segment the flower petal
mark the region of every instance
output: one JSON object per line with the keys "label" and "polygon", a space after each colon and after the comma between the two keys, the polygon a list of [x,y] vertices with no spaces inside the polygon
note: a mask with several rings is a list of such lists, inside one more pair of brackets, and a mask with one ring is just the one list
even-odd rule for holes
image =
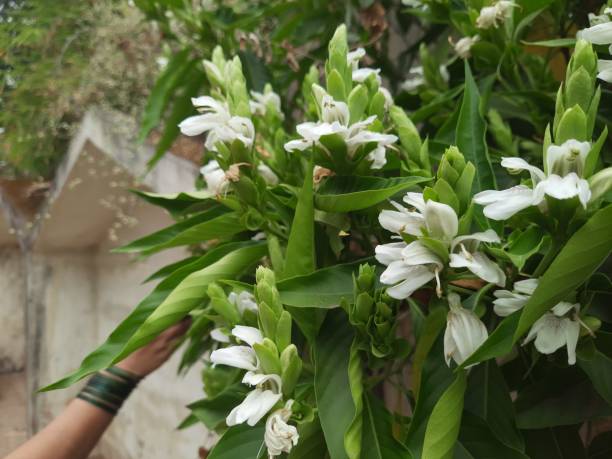
{"label": "flower petal", "polygon": [[399,242],[397,243],[391,243],[378,245],[375,249],[376,258],[381,264],[388,265],[395,261],[403,260],[402,251],[407,245],[403,242]]}
{"label": "flower petal", "polygon": [[210,360],[212,363],[226,365],[241,369],[255,371],[258,367],[258,360],[255,352],[250,346],[232,346],[216,350],[211,353]]}
{"label": "flower petal", "polygon": [[256,328],[248,326],[236,325],[232,330],[232,335],[248,344],[252,347],[254,344],[263,342],[263,336],[260,330]]}
{"label": "flower petal", "polygon": [[532,189],[523,185],[519,185],[502,191],[490,190],[484,191],[479,193],[474,196],[474,202],[485,206],[483,210],[485,216],[494,220],[504,220],[509,218],[518,212],[533,205],[537,205],[543,197],[538,200]]}
{"label": "flower petal", "polygon": [[422,265],[411,267],[407,279],[394,286],[387,289],[387,294],[393,298],[398,299],[404,299],[409,297],[415,291],[435,277],[435,273],[430,269]]}
{"label": "flower petal", "polygon": [[537,167],[533,166],[528,163],[524,159],[517,157],[502,157],[501,166],[510,170],[518,171],[522,170],[526,170],[531,174],[532,182],[536,185],[540,181],[545,179],[545,175],[543,171]]}
{"label": "flower petal", "polygon": [[444,241],[449,242],[457,235],[458,229],[458,218],[453,208],[446,204],[440,203],[429,199],[425,204],[424,216],[427,228],[431,237]]}

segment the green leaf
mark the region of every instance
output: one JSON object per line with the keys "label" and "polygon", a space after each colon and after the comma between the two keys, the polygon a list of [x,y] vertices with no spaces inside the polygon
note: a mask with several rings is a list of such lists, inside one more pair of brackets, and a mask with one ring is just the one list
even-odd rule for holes
{"label": "green leaf", "polygon": [[575,384],[571,375],[557,381],[547,377],[537,381],[535,385],[522,389],[516,402],[517,418],[517,423],[520,429],[538,429],[566,425],[575,425],[591,420],[612,415],[612,409],[595,391],[587,379]]}
{"label": "green leaf", "polygon": [[229,428],[224,434],[209,454],[207,459],[257,459],[263,456],[263,452],[266,450],[264,442],[264,438],[265,426],[261,425],[252,427],[246,424],[241,424]]}
{"label": "green leaf", "polygon": [[534,322],[589,278],[592,274],[608,257],[612,249],[612,206],[608,206],[595,213],[568,241],[539,281],[538,286],[524,307],[514,337],[515,342],[529,329]]}
{"label": "green leaf", "polygon": [[202,256],[194,255],[196,256],[189,257],[170,264],[163,267],[158,270],[145,279],[144,284],[153,280],[164,278],[170,275],[175,271],[182,267],[190,264],[200,258]]}
{"label": "green leaf", "polygon": [[186,192],[167,194],[160,194],[138,190],[130,190],[134,193],[148,202],[152,204],[165,209],[174,215],[180,214],[189,209],[208,200],[214,203],[215,196],[206,190],[201,190]]}
{"label": "green leaf", "polygon": [[466,388],[467,374],[464,370],[457,373],[455,381],[450,385],[436,404],[428,421],[424,439],[423,452],[423,458],[432,459],[442,459],[451,458],[459,432],[464,401],[464,395]]}
{"label": "green leaf", "polygon": [[165,329],[182,319],[185,315],[204,301],[206,297],[206,292],[209,284],[218,280],[235,278],[266,254],[266,245],[261,243],[241,247],[227,254],[214,263],[186,276],[135,332],[121,351],[114,359],[113,363],[118,362],[135,350],[143,346],[149,342]]}
{"label": "green leaf", "polygon": [[577,426],[563,426],[559,427],[539,430],[528,430],[524,431],[527,448],[526,453],[530,459],[586,459],[585,451]]}
{"label": "green leaf", "polygon": [[576,43],[576,38],[559,38],[555,39],[540,41],[531,42],[525,41],[521,41],[522,44],[530,46],[551,47],[574,47]]}
{"label": "green leaf", "polygon": [[459,437],[460,444],[469,454],[469,459],[482,459],[486,458],[493,459],[530,459],[525,454],[502,443],[491,431],[486,422],[482,419],[466,411],[463,415]]}
{"label": "green leaf", "polygon": [[354,406],[354,416],[344,435],[344,446],[349,459],[360,459],[362,448],[363,408],[364,404],[363,399],[363,372],[358,340],[355,338],[350,348],[350,352],[348,368],[349,384]]}
{"label": "green leaf", "polygon": [[476,171],[473,187],[474,192],[496,189],[495,177],[489,156],[485,139],[486,131],[486,125],[481,104],[482,99],[472,75],[469,65],[468,60],[465,60],[465,88],[456,131],[456,144],[466,160],[474,164]]}
{"label": "green leaf", "polygon": [[214,430],[223,422],[231,410],[243,401],[247,392],[246,386],[238,383],[228,387],[222,392],[214,398],[208,398],[197,401],[187,406],[191,411],[193,416],[202,423],[209,429]]}
{"label": "green leaf", "polygon": [[314,224],[313,185],[313,165],[309,162],[304,179],[304,184],[298,195],[298,201],[292,225],[285,256],[285,264],[283,272],[283,278],[287,278],[295,276],[308,274],[315,270],[315,259]]}
{"label": "green leaf", "polygon": [[483,420],[496,438],[507,447],[520,451],[524,450],[524,442],[517,429],[513,404],[510,395],[510,391],[497,364],[493,359],[472,369],[469,376],[469,385],[465,397],[465,409]]}
{"label": "green leaf", "polygon": [[318,270],[310,274],[286,279],[277,283],[277,285],[282,303],[286,305],[304,308],[334,308],[338,306],[343,298],[350,299],[353,295],[353,274],[358,273],[359,265],[370,260],[366,259],[346,264],[340,264]]}
{"label": "green leaf", "polygon": [[442,307],[438,307],[431,310],[429,314],[426,318],[423,324],[420,339],[418,340],[414,356],[412,372],[413,391],[418,401],[423,366],[427,357],[441,332],[446,324],[447,310]]}
{"label": "green leaf", "polygon": [[588,342],[579,349],[577,356],[578,365],[588,376],[597,392],[605,399],[608,404],[612,407],[612,359],[601,352],[596,348],[592,342]]}
{"label": "green leaf", "polygon": [[329,312],[316,342],[314,350],[315,370],[315,391],[321,424],[331,459],[343,459],[348,458],[344,446],[344,439],[345,433],[351,423],[355,413],[355,408],[351,392],[349,377],[349,360],[351,344],[353,339],[353,331],[344,312],[340,309]]}
{"label": "green leaf", "polygon": [[246,243],[236,243],[226,244],[211,250],[205,255],[199,258],[190,264],[178,269],[157,285],[153,291],[139,303],[136,307],[113,331],[104,343],[84,359],[79,369],[58,381],[42,389],[44,391],[66,388],[83,378],[100,370],[110,366],[115,358],[138,329],[153,312],[187,276],[217,262],[225,256],[244,247],[254,245],[250,241]]}
{"label": "green leaf", "polygon": [[370,394],[367,394],[363,400],[363,438],[362,457],[369,459],[410,459],[412,456],[405,446],[398,441],[393,435],[392,430],[393,427],[391,414],[385,408],[381,402]]}
{"label": "green leaf", "polygon": [[335,176],[327,179],[320,187],[315,195],[315,207],[328,212],[348,212],[365,209],[381,202],[402,191],[412,187],[429,179],[422,177],[397,177],[393,178],[346,176]]}
{"label": "green leaf", "polygon": [[406,445],[415,458],[425,458],[422,454],[425,433],[428,420],[436,404],[446,389],[454,380],[453,373],[446,364],[444,360],[443,341],[443,336],[438,336],[423,365],[420,387],[415,409],[410,423],[406,439]]}
{"label": "green leaf", "polygon": [[141,128],[139,134],[139,142],[144,141],[151,130],[157,127],[161,120],[165,109],[174,91],[177,87],[185,82],[184,78],[189,68],[197,65],[197,61],[189,60],[189,48],[185,48],[173,55],[164,69],[157,79],[147,101],[147,104],[143,112]]}
{"label": "green leaf", "polygon": [[544,237],[544,233],[540,227],[536,226],[530,226],[515,239],[511,243],[509,249],[505,252],[506,254],[520,272],[529,258],[538,252],[546,240]]}
{"label": "green leaf", "polygon": [[123,246],[114,250],[114,252],[125,253],[139,252],[146,255],[154,253],[164,249],[185,245],[201,243],[213,239],[226,239],[247,229],[242,225],[240,217],[235,212],[228,212],[224,207],[216,207],[201,213]]}
{"label": "green leaf", "polygon": [[293,447],[287,458],[289,459],[312,459],[325,457],[327,450],[323,433],[318,418],[317,418],[312,422],[302,424],[298,426],[299,440],[297,445]]}
{"label": "green leaf", "polygon": [[194,67],[185,78],[184,81],[188,82],[185,86],[182,92],[174,97],[172,109],[169,115],[165,121],[165,126],[162,132],[162,136],[157,143],[154,154],[147,163],[147,168],[152,169],[172,145],[180,132],[178,124],[189,116],[195,114],[194,108],[191,99],[203,85],[205,81],[205,75],[198,67]]}

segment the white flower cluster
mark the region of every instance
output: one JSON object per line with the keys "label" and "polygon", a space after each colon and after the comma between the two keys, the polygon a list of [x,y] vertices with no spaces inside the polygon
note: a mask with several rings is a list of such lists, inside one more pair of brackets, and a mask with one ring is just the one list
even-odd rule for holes
{"label": "white flower cluster", "polygon": [[346,103],[334,100],[321,86],[313,84],[313,92],[321,113],[321,121],[315,122],[303,122],[295,128],[302,138],[287,142],[284,147],[289,152],[298,150],[302,151],[315,146],[326,150],[325,146],[320,142],[321,137],[332,134],[336,134],[342,138],[347,146],[348,155],[352,158],[359,147],[372,143],[376,144],[375,149],[369,153],[367,158],[371,163],[372,169],[381,169],[386,163],[386,148],[398,140],[397,136],[368,130],[368,126],[374,122],[376,115],[371,116],[363,120],[351,124],[349,110]]}
{"label": "white flower cluster", "polygon": [[391,285],[386,292],[392,297],[398,299],[408,298],[416,290],[435,278],[438,295],[441,295],[440,273],[446,263],[418,237],[425,236],[437,241],[450,252],[449,266],[455,268],[466,268],[483,280],[503,286],[506,280],[506,276],[499,266],[478,249],[480,242],[495,243],[501,242],[498,236],[493,230],[466,235],[458,236],[459,220],[453,208],[448,205],[431,200],[425,201],[422,193],[408,192],[403,200],[416,210],[411,211],[397,203],[391,202],[397,210],[383,210],[379,216],[379,221],[382,227],[398,235],[401,239],[402,235],[409,235],[417,238],[413,243],[400,242],[378,245],[375,250],[377,260],[388,267],[379,278],[383,284]]}
{"label": "white flower cluster", "polygon": [[[274,374],[264,374],[253,346],[257,343],[263,343],[263,335],[257,328],[238,325],[232,329],[232,336],[248,345],[236,345],[218,349],[212,352],[210,357],[211,363],[231,366],[240,369],[247,370],[241,382],[256,388],[247,394],[243,402],[231,410],[226,419],[226,425],[231,426],[246,423],[250,426],[254,426],[270,412],[282,399],[282,383],[280,375]],[[299,439],[299,435],[296,428],[287,423],[291,415],[292,400],[288,400],[283,409],[276,410],[267,418],[264,438],[270,458],[291,450],[292,446],[296,445]]]}
{"label": "white flower cluster", "polygon": [[192,103],[202,114],[190,117],[186,119],[179,124],[179,128],[184,135],[191,136],[196,136],[208,132],[205,144],[206,149],[217,152],[216,144],[219,142],[230,143],[235,140],[239,140],[247,147],[251,147],[255,137],[255,130],[252,121],[248,118],[240,116],[232,116],[226,103],[217,100],[209,96],[200,96],[202,97],[192,98]]}
{"label": "white flower cluster", "polygon": [[[565,345],[568,356],[568,364],[572,365],[576,363],[576,348],[580,332],[580,321],[577,317],[581,307],[579,303],[560,302],[533,324],[523,344],[524,345],[534,340],[535,347],[541,354],[552,354]],[[538,279],[527,279],[513,283],[513,291],[503,290],[495,290],[494,310],[497,315],[505,317],[521,309],[526,304],[538,285]]]}
{"label": "white flower cluster", "polygon": [[520,185],[501,191],[489,190],[478,193],[474,197],[475,202],[484,206],[484,215],[494,220],[505,220],[520,211],[531,206],[539,206],[542,210],[546,209],[545,195],[562,200],[577,197],[585,209],[591,197],[591,192],[588,181],[582,178],[587,156],[591,149],[590,143],[569,139],[560,146],[552,145],[547,149],[545,172],[522,159],[517,157],[503,157],[500,165],[516,173],[525,170],[531,174],[532,187]]}
{"label": "white flower cluster", "polygon": [[[601,15],[596,15],[590,14],[589,17],[591,27],[582,30],[577,33],[577,38],[585,40],[598,45],[609,45],[609,51],[612,55],[612,8],[608,7],[604,9]],[[612,60],[598,60],[598,78],[612,84]]]}
{"label": "white flower cluster", "polygon": [[513,8],[518,6],[514,1],[504,0],[500,0],[491,5],[482,8],[476,21],[476,26],[481,29],[497,28],[499,24],[503,22],[510,17]]}

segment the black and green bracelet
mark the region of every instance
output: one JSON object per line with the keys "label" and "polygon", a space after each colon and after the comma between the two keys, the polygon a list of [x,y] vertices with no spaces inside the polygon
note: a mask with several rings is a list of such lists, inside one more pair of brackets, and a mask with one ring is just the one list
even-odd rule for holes
{"label": "black and green bracelet", "polygon": [[141,378],[129,372],[116,367],[111,367],[95,374],[81,391],[77,397],[113,415],[117,414],[118,411],[131,392],[137,385]]}

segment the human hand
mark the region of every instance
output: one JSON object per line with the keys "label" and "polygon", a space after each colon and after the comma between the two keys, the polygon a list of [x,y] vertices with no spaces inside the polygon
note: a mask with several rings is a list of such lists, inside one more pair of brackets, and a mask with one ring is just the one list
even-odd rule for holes
{"label": "human hand", "polygon": [[168,328],[152,341],[143,347],[135,351],[115,366],[141,377],[146,376],[161,366],[172,354],[176,348],[180,339],[187,331],[191,323],[191,318],[187,317],[180,322]]}

